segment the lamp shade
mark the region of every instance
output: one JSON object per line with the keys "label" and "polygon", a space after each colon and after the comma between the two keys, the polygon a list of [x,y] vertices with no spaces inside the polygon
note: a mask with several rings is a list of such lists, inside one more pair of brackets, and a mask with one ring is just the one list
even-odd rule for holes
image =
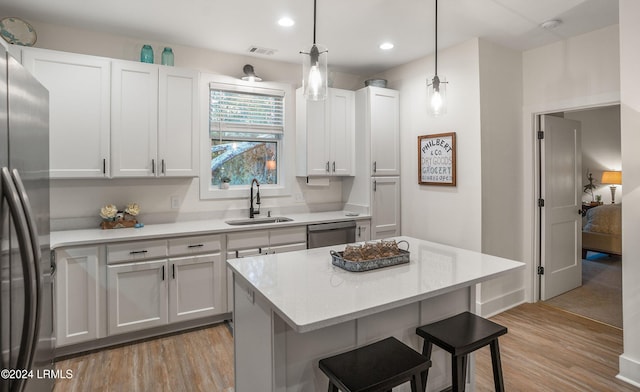
{"label": "lamp shade", "polygon": [[622,183],[622,172],[620,171],[604,171],[602,174],[601,182],[602,184],[606,184],[621,185]]}

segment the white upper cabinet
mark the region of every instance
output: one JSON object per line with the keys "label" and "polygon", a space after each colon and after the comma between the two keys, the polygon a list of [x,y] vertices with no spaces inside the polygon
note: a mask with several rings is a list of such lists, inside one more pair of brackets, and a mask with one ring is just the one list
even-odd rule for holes
{"label": "white upper cabinet", "polygon": [[160,66],[159,71],[158,100],[159,107],[158,130],[158,157],[160,161],[160,171],[158,175],[176,177],[180,176],[187,177],[193,177],[198,175],[198,155],[199,151],[198,144],[198,85],[199,73],[193,70]]}
{"label": "white upper cabinet", "polygon": [[399,92],[395,90],[370,86],[357,91],[359,126],[363,126],[370,146],[370,176],[394,176],[400,174],[400,146],[399,123]]}
{"label": "white upper cabinet", "polygon": [[109,177],[110,139],[110,60],[105,58],[32,48],[23,48],[22,60],[25,67],[49,90],[50,108],[50,178],[92,178]]}
{"label": "white upper cabinet", "polygon": [[155,176],[159,169],[157,153],[158,117],[158,67],[152,64],[118,61],[114,61],[112,67],[112,140],[113,148],[112,153],[113,177],[134,177]]}
{"label": "white upper cabinet", "polygon": [[147,177],[151,176],[192,177],[197,175],[198,150],[197,125],[197,92],[198,72],[191,70],[125,61],[114,61],[112,68],[112,111],[113,177]]}
{"label": "white upper cabinet", "polygon": [[352,91],[330,88],[327,100],[323,101],[306,101],[301,88],[296,91],[296,129],[297,151],[297,176],[349,176],[354,174],[355,105],[355,93]]}

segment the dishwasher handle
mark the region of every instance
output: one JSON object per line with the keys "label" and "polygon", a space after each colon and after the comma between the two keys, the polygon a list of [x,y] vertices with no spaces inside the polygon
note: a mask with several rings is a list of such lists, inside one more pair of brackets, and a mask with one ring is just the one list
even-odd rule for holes
{"label": "dishwasher handle", "polygon": [[334,230],[348,229],[351,228],[355,229],[356,225],[356,221],[349,221],[345,222],[338,222],[318,224],[308,225],[308,232],[316,232]]}

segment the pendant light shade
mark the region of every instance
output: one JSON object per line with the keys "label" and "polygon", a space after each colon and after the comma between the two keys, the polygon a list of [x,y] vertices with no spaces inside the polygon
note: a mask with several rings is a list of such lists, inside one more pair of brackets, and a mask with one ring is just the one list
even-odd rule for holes
{"label": "pendant light shade", "polygon": [[316,43],[316,0],[314,0],[314,14],[313,37],[313,44],[309,50],[300,52],[303,56],[303,79],[302,83],[305,97],[308,100],[318,101],[326,99],[328,90],[327,54],[328,50],[324,47]]}
{"label": "pendant light shade", "polygon": [[428,111],[432,116],[436,117],[445,114],[447,110],[447,103],[446,88],[447,82],[445,77],[438,75],[438,50],[437,52],[438,44],[437,36],[438,26],[438,0],[435,0],[435,75],[427,80]]}

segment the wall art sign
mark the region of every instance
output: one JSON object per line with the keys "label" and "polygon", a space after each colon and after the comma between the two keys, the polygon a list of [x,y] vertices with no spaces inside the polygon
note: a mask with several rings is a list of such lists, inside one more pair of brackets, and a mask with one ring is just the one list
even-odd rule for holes
{"label": "wall art sign", "polygon": [[418,183],[422,185],[433,185],[456,186],[456,136],[455,132],[447,133],[418,136]]}

